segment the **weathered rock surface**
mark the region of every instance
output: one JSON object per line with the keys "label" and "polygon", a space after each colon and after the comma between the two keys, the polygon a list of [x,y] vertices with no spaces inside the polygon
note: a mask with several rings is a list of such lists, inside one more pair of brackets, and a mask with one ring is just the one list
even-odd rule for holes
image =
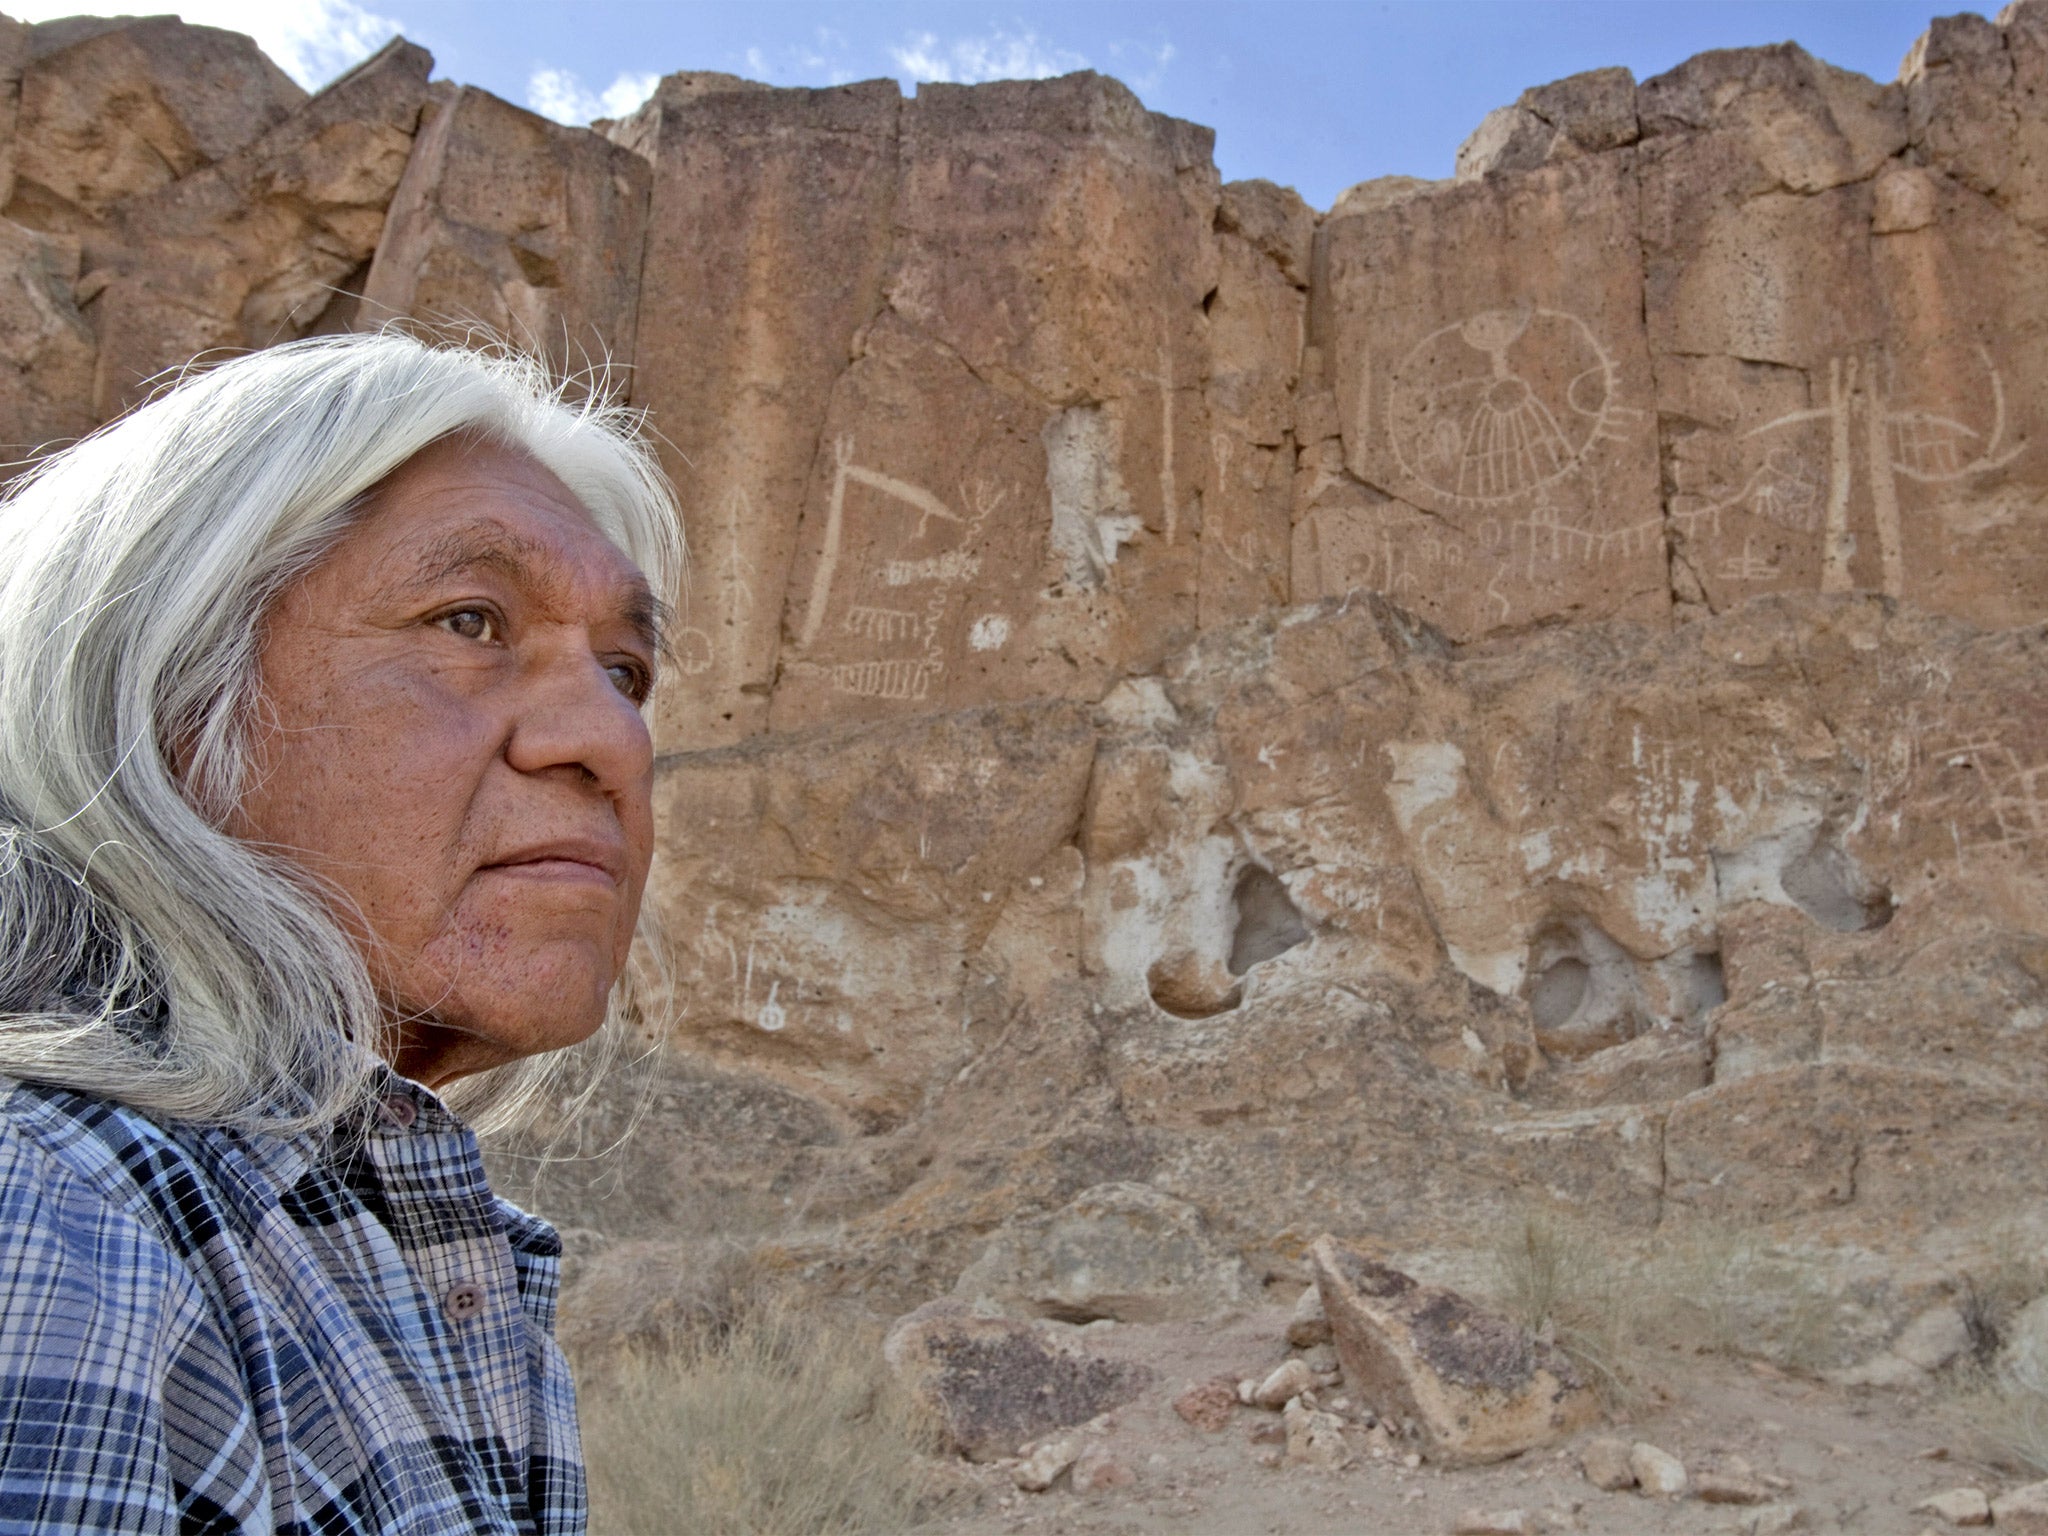
{"label": "weathered rock surface", "polygon": [[1951,1525],[1966,1527],[1987,1526],[1992,1522],[1991,1503],[1981,1489],[1965,1487],[1948,1490],[1929,1497],[1914,1506],[1914,1512],[1934,1514]]}
{"label": "weathered rock surface", "polygon": [[1561,1353],[1448,1289],[1423,1284],[1325,1235],[1309,1250],[1316,1280],[1328,1312],[1347,1387],[1385,1421],[1414,1436],[1430,1460],[1453,1465],[1491,1462],[1535,1448],[1582,1428],[1598,1414],[1597,1400]]}
{"label": "weathered rock surface", "polygon": [[[991,1461],[1020,1454],[1028,1443],[1086,1421],[1133,1398],[1151,1382],[1143,1368],[1103,1359],[1043,1328],[978,1314],[958,1303],[938,1301],[899,1319],[884,1342],[886,1360],[904,1386],[936,1414],[954,1448],[975,1461]],[[1042,1488],[1077,1456],[1081,1443],[1058,1441],[1043,1460],[1057,1461]]]}
{"label": "weathered rock surface", "polygon": [[78,17],[19,29],[19,52],[5,72],[20,105],[11,115],[12,177],[4,191],[7,217],[53,232],[74,233],[99,221],[119,201],[155,190],[226,157],[291,116],[307,96],[243,34],[183,23],[170,16],[112,18]]}
{"label": "weathered rock surface", "polygon": [[1838,71],[1789,46],[1708,54],[1641,84],[1609,69],[1534,88],[1479,126],[1451,182],[1382,177],[1320,216],[1281,186],[1219,182],[1206,130],[1152,113],[1110,79],[795,91],[687,72],[602,133],[560,127],[429,75],[427,55],[402,41],[309,99],[239,38],[154,17],[0,27],[0,447],[12,459],[91,429],[191,357],[405,317],[503,326],[567,362],[610,357],[666,446],[695,556],[657,717],[667,989],[648,1016],[675,1056],[561,1130],[594,1151],[653,1103],[615,1178],[556,1163],[506,1176],[568,1224],[669,1242],[710,1228],[774,1240],[808,1274],[899,1311],[951,1290],[985,1253],[1031,1310],[1196,1306],[1186,1288],[1025,1279],[1015,1234],[1053,1232],[1084,1190],[1133,1183],[1204,1214],[1200,1272],[1300,1285],[1314,1233],[1365,1232],[1391,1252],[1457,1246],[1529,1202],[1566,1207],[1620,1238],[1695,1222],[1765,1224],[1816,1263],[1858,1264],[1859,1360],[1940,1299],[1916,1255],[1959,1255],[2045,1194],[2048,726],[2039,685],[2048,597],[2048,8],[2022,0],[1999,16],[1939,20],[1888,85]]}
{"label": "weathered rock surface", "polygon": [[2037,1482],[2013,1489],[1990,1501],[1991,1523],[2004,1536],[2048,1536],[2048,1482]]}
{"label": "weathered rock surface", "polygon": [[457,88],[439,103],[409,156],[361,294],[360,320],[410,316],[443,326],[479,325],[543,356],[561,374],[596,373],[601,383],[606,365],[632,369],[651,172],[644,158],[588,132],[563,127],[475,89]]}
{"label": "weathered rock surface", "polygon": [[1196,1208],[1140,1183],[1120,1182],[1087,1189],[1054,1214],[1015,1222],[995,1234],[979,1259],[963,1272],[954,1292],[963,1301],[987,1300],[1066,1322],[1085,1322],[1105,1317],[1129,1323],[1215,1316],[1254,1298],[1257,1289],[1242,1258],[1215,1242]]}

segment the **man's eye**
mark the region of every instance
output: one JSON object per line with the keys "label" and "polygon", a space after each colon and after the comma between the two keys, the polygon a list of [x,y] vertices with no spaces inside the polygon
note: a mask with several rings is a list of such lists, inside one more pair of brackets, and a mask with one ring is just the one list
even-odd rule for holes
{"label": "man's eye", "polygon": [[613,663],[606,668],[607,673],[621,693],[637,705],[644,703],[651,692],[651,682],[645,670],[635,663]]}
{"label": "man's eye", "polygon": [[483,641],[496,639],[496,625],[492,616],[485,609],[467,608],[445,615],[438,621],[443,628],[462,638]]}

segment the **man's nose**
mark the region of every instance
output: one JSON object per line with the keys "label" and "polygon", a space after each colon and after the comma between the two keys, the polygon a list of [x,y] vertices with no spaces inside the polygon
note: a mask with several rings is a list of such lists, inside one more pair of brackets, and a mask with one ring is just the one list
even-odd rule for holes
{"label": "man's nose", "polygon": [[650,731],[635,702],[622,693],[603,662],[579,639],[563,636],[536,653],[521,670],[513,726],[506,750],[507,762],[520,772],[537,773],[568,767],[580,768],[608,794],[618,794],[642,785],[651,771],[653,754]]}

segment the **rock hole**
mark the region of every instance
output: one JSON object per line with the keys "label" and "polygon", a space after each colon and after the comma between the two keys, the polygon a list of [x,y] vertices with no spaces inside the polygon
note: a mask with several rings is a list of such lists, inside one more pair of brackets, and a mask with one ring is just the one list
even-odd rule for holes
{"label": "rock hole", "polygon": [[1259,865],[1247,865],[1239,874],[1233,895],[1236,923],[1227,965],[1231,976],[1241,976],[1255,966],[1305,942],[1311,934],[1281,880]]}
{"label": "rock hole", "polygon": [[1214,305],[1218,296],[1218,289],[1212,288],[1203,297],[1201,307],[1205,315],[1212,313]]}
{"label": "rock hole", "polygon": [[1685,1018],[1696,1018],[1724,1003],[1728,998],[1723,964],[1719,953],[1708,952],[1689,955],[1680,973],[1679,991],[1683,994],[1676,999]]}
{"label": "rock hole", "polygon": [[1236,1008],[1242,1000],[1242,992],[1212,959],[1184,950],[1160,957],[1147,972],[1148,991],[1154,1003],[1164,1011],[1178,1018],[1193,1020],[1207,1018]]}
{"label": "rock hole", "polygon": [[1591,970],[1584,961],[1573,955],[1559,959],[1538,975],[1529,990],[1528,1001],[1537,1029],[1547,1031],[1556,1030],[1567,1024],[1581,1009],[1591,982]]}
{"label": "rock hole", "polygon": [[1817,838],[1809,848],[1786,865],[1781,876],[1781,887],[1793,903],[1817,924],[1841,932],[1868,931],[1883,927],[1894,914],[1889,890],[1873,888],[1842,849],[1824,838]]}
{"label": "rock hole", "polygon": [[1547,1056],[1579,1060],[1637,1037],[1646,1026],[1647,1017],[1635,960],[1595,923],[1576,915],[1554,921],[1537,935],[1529,957],[1523,996],[1529,1008],[1537,1042]]}

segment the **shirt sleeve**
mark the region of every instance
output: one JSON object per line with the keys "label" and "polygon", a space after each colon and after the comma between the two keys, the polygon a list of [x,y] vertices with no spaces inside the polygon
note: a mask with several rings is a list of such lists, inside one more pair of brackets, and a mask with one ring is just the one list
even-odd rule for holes
{"label": "shirt sleeve", "polygon": [[236,1360],[190,1272],[157,1233],[11,1125],[0,1126],[0,1533],[267,1533],[271,1526],[260,1442]]}

